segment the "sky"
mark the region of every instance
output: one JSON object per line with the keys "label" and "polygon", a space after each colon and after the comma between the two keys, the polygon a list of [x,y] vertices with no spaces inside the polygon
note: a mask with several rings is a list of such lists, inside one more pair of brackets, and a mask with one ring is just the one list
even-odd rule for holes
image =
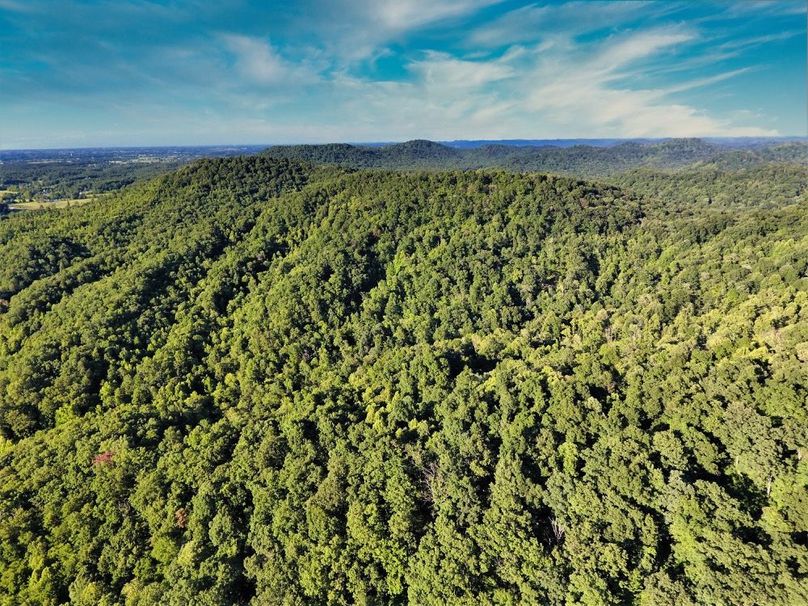
{"label": "sky", "polygon": [[0,149],[106,146],[240,144],[476,139],[607,138],[718,136],[806,136],[806,111],[806,0],[517,2],[506,0],[219,0],[110,1],[0,0]]}

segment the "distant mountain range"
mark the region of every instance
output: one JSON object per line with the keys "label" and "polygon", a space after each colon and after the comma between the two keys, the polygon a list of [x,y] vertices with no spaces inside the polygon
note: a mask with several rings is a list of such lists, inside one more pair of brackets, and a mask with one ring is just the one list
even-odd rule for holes
{"label": "distant mountain range", "polygon": [[332,164],[355,168],[425,169],[469,169],[495,167],[523,172],[532,171],[595,176],[601,176],[638,168],[673,169],[695,164],[715,164],[724,168],[753,166],[773,162],[808,163],[808,140],[795,138],[787,139],[733,139],[711,140],[691,138],[687,139],[635,140],[481,141],[455,141],[447,144],[424,140],[414,140],[401,143],[364,145],[339,144],[272,146],[264,153],[270,157],[304,161],[316,164]]}
{"label": "distant mountain range", "polygon": [[24,199],[48,200],[80,197],[88,192],[105,192],[119,189],[135,181],[151,178],[201,158],[259,154],[270,158],[303,161],[313,165],[328,164],[353,169],[368,168],[402,170],[473,170],[490,167],[519,172],[539,172],[600,178],[638,169],[675,170],[691,166],[731,169],[747,168],[777,163],[808,166],[808,138],[695,139],[601,139],[461,141],[441,142],[414,140],[401,143],[384,143],[258,146],[221,146],[118,148],[0,151],[0,189],[18,189]]}
{"label": "distant mountain range", "polygon": [[[580,139],[512,139],[490,140],[463,140],[441,141],[444,145],[459,148],[475,148],[490,145],[501,145],[519,147],[569,147],[578,146],[609,147],[625,143],[634,143],[651,144],[676,140],[669,138],[582,138]],[[743,148],[778,143],[800,141],[808,141],[807,137],[706,137],[701,139],[707,142],[735,148]]]}

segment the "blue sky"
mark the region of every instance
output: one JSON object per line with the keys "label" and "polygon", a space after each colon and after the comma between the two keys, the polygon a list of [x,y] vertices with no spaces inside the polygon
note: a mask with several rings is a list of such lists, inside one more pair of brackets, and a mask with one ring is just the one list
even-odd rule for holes
{"label": "blue sky", "polygon": [[0,148],[401,140],[413,138],[448,139],[806,135],[806,0],[778,1],[525,2],[480,0],[313,0],[249,2],[245,0],[86,1],[0,0]]}

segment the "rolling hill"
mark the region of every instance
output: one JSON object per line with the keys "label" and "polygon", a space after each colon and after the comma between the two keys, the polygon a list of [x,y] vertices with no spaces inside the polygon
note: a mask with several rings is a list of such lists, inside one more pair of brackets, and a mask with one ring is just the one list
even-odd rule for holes
{"label": "rolling hill", "polygon": [[[698,141],[592,149],[464,151],[420,141],[375,150],[346,145],[273,149],[256,156],[201,161],[80,207],[13,216],[0,222],[0,604],[649,604],[793,604],[806,603],[808,484],[808,204],[804,166],[755,162],[729,173],[711,160],[714,147]],[[522,169],[562,162],[616,175],[612,182],[500,170],[355,170],[360,167],[424,168],[474,162],[495,156]],[[667,174],[651,168],[677,164],[684,157],[701,165]],[[778,158],[791,150],[749,151]]]}

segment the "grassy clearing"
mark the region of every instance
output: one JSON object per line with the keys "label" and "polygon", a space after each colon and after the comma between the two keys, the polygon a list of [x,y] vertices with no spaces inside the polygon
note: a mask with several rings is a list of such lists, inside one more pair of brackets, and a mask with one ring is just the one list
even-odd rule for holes
{"label": "grassy clearing", "polygon": [[67,199],[51,201],[41,201],[19,202],[9,204],[9,210],[32,210],[34,211],[58,208],[66,208],[85,204],[95,199],[90,197],[79,199]]}

